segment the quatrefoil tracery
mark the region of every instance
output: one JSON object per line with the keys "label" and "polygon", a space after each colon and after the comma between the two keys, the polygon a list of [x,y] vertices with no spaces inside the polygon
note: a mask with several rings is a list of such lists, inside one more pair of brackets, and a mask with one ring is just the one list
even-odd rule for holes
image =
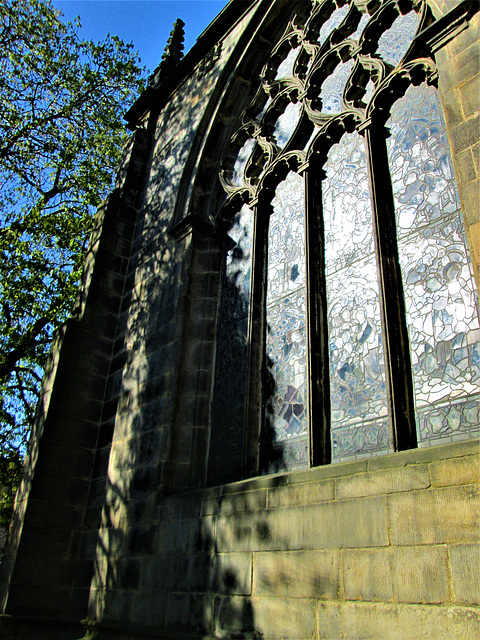
{"label": "quatrefoil tracery", "polygon": [[345,131],[361,130],[374,119],[384,124],[388,117],[391,106],[405,91],[409,84],[434,83],[437,77],[433,61],[415,40],[415,35],[433,20],[424,0],[335,0],[313,1],[312,11],[303,24],[291,20],[260,74],[260,84],[254,97],[242,116],[242,125],[232,138],[229,152],[222,165],[220,179],[227,196],[225,210],[231,210],[234,202],[254,202],[262,189],[270,194],[287,168],[307,166],[311,154],[326,156],[331,145],[338,142]]}

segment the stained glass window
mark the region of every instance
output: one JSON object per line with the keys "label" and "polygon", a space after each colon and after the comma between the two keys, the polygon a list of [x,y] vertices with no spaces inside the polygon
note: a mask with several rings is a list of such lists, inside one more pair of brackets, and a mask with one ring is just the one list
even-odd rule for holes
{"label": "stained glass window", "polygon": [[[251,466],[245,473],[290,470],[309,466],[314,459],[335,462],[471,437],[479,432],[480,382],[480,330],[478,296],[472,273],[442,114],[435,88],[436,70],[430,47],[418,34],[435,21],[425,3],[406,0],[402,3],[380,2],[374,4],[325,0],[311,3],[311,11],[289,22],[259,77],[258,91],[242,117],[240,136],[251,135],[239,151],[236,136],[232,137],[231,185],[225,182],[228,203],[234,202],[238,212],[230,231],[219,320],[217,352],[215,398],[222,397],[215,424],[227,420],[235,447],[240,447],[241,431],[250,433]],[[394,362],[403,379],[400,385],[392,373]],[[318,442],[325,449],[322,456],[313,455]],[[392,331],[393,316],[402,331]],[[253,220],[260,221],[253,240]],[[251,255],[258,256],[252,270]],[[408,436],[398,438],[399,428]],[[238,210],[239,202],[251,203]]]}
{"label": "stained glass window", "polygon": [[214,392],[212,407],[209,475],[211,482],[220,482],[233,477],[241,475],[243,462],[244,418],[244,410],[248,352],[247,347],[251,260],[253,215],[251,209],[244,205],[234,220],[227,239],[226,256],[222,280],[219,325],[218,329]]}
{"label": "stained glass window", "polygon": [[273,458],[266,455],[266,470],[291,469],[308,464],[306,382],[305,274],[305,243],[303,178],[292,172],[278,187],[272,203],[273,211],[269,222],[266,314],[267,320],[267,339],[266,354],[269,395],[265,400],[270,437],[273,441],[270,449],[274,452]]}
{"label": "stained glass window", "polygon": [[329,18],[322,26],[319,33],[318,42],[321,44],[323,44],[332,31],[337,27],[338,27],[347,14],[349,7],[347,4],[342,7],[335,9]]}
{"label": "stained glass window", "polygon": [[374,251],[372,213],[365,144],[358,133],[343,137],[340,143],[332,148],[326,166],[326,178],[323,193],[323,210],[325,229],[326,276],[328,309],[331,404],[331,431],[333,460],[339,460],[364,453],[385,451],[389,449],[386,381],[382,337],[377,266]]}
{"label": "stained glass window", "polygon": [[322,87],[321,97],[322,107],[322,111],[328,115],[342,112],[342,96],[345,85],[355,64],[353,59],[347,62],[339,64],[331,75],[327,77]]}
{"label": "stained glass window", "polygon": [[279,147],[283,148],[295,130],[300,116],[301,105],[298,103],[296,104],[290,103],[283,114],[278,119],[276,123],[273,135]]}
{"label": "stained glass window", "polygon": [[390,29],[384,32],[379,39],[376,54],[389,63],[395,66],[397,65],[406,52],[412,41],[418,26],[419,19],[418,14],[414,10],[405,15],[399,15],[394,22]]}
{"label": "stained glass window", "polygon": [[387,143],[392,174],[399,242],[410,343],[415,397],[415,414],[420,445],[451,441],[479,431],[480,381],[480,331],[477,294],[464,234],[461,213],[441,110],[435,89],[422,85],[409,88],[404,98],[395,103],[389,123],[392,134]]}

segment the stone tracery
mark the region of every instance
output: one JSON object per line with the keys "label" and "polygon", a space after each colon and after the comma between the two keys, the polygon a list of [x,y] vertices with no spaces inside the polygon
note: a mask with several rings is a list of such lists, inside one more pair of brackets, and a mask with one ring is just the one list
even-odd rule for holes
{"label": "stone tracery", "polygon": [[[395,0],[380,2],[326,0],[312,3],[310,15],[294,17],[274,48],[260,75],[260,82],[255,96],[241,117],[242,125],[232,138],[228,161],[224,161],[219,178],[227,195],[224,211],[240,202],[250,202],[258,215],[271,215],[276,190],[291,172],[323,171],[332,148],[355,130],[365,138],[370,173],[377,158],[386,153],[385,138],[390,134],[384,127],[396,102],[413,84],[429,96],[426,86],[436,84],[437,76],[430,40],[424,34],[434,19],[426,3],[414,0],[400,3]],[[350,363],[347,353],[330,353],[331,399],[325,402],[330,424],[322,426],[330,431],[332,439],[332,459],[344,460],[352,456],[417,446],[417,437],[411,423],[409,436],[401,412],[409,414],[405,422],[416,422],[420,444],[427,441],[423,418],[414,414],[413,404],[421,405],[420,397],[407,379],[402,391],[393,390],[393,373],[385,380],[382,330],[395,315],[404,317],[402,297],[402,277],[399,268],[390,284],[391,276],[372,267],[370,278],[381,285],[372,304],[382,308],[382,320],[367,318],[345,349],[355,350],[354,343],[369,328],[376,341],[357,365]],[[273,390],[264,394],[265,420],[276,424],[274,437],[283,453],[282,466],[289,468],[308,464],[306,453],[288,453],[291,438],[288,423],[281,424],[287,400],[274,400],[281,384],[274,381]],[[403,335],[387,339],[385,358],[403,359],[402,374],[410,379],[410,356],[404,349],[400,358],[394,355],[398,342],[409,342],[403,325]],[[277,368],[277,379],[284,378],[278,358],[271,360],[268,347],[262,377],[269,376],[269,367]],[[379,180],[373,185],[374,221],[379,219]],[[268,276],[267,293],[266,344],[272,330],[268,313],[272,276]],[[339,292],[322,276],[328,299],[336,300]],[[391,312],[386,301],[395,289],[400,292]],[[368,238],[389,233],[375,223]],[[353,290],[344,301],[345,309],[356,307]],[[350,397],[348,412],[358,415],[352,422],[340,405]],[[330,319],[328,333],[331,346],[335,333],[335,319]],[[333,183],[326,172],[322,188],[327,194]],[[279,470],[278,462],[271,463],[263,462],[264,471]],[[306,323],[303,322],[300,339],[306,345]],[[323,209],[324,225],[328,209],[324,193]],[[284,316],[284,326],[300,322]],[[444,426],[442,433],[447,439],[454,432]],[[359,375],[364,384],[369,380],[370,390],[360,388]],[[387,250],[396,262],[397,246]],[[260,349],[262,338],[249,336]],[[348,251],[354,252],[359,248],[355,240]],[[385,180],[389,192],[390,176],[387,169]],[[377,243],[377,256],[386,251]],[[350,206],[357,209],[360,202],[351,200]],[[315,418],[310,412],[310,429]],[[457,420],[465,424],[469,421],[464,417]],[[268,253],[274,249],[270,239]],[[310,436],[312,449],[316,437]],[[305,216],[300,209],[298,221]],[[374,403],[368,408],[368,396]],[[328,451],[323,460],[331,459]],[[284,340],[290,335],[287,327]],[[330,240],[327,233],[326,251]]]}

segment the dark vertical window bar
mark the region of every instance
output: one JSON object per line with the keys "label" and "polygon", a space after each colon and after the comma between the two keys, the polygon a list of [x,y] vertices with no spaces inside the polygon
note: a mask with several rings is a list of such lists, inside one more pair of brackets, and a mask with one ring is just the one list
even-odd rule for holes
{"label": "dark vertical window bar", "polygon": [[307,337],[308,351],[309,434],[309,445],[310,465],[315,466],[331,463],[330,412],[330,389],[327,308],[325,273],[325,238],[322,211],[322,181],[326,176],[316,157],[312,156],[309,167],[305,173],[306,242]]}
{"label": "dark vertical window bar", "polygon": [[256,203],[254,210],[254,219],[250,309],[249,314],[247,387],[245,415],[246,419],[245,434],[245,476],[250,477],[258,474],[260,463],[260,445],[261,429],[264,419],[265,352],[266,324],[265,305],[267,277],[268,231],[269,217],[272,210],[271,203]]}
{"label": "dark vertical window bar", "polygon": [[407,329],[405,319],[405,307],[402,280],[398,256],[394,203],[385,137],[386,133],[385,127],[373,123],[365,131],[368,152],[369,174],[371,186],[376,251],[379,270],[379,280],[388,382],[388,388],[392,425],[392,443],[394,451],[410,449],[417,447],[417,440],[414,415],[413,385],[411,375],[411,363]]}

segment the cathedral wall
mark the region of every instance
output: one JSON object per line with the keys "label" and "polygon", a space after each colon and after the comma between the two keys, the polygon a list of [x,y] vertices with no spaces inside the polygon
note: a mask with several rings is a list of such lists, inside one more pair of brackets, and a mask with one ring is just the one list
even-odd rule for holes
{"label": "cathedral wall", "polygon": [[[435,640],[440,637],[472,640],[480,634],[480,500],[480,448],[477,439],[261,477],[205,488],[221,264],[225,239],[212,232],[209,181],[202,178],[219,165],[199,166],[213,155],[207,138],[241,54],[258,27],[255,11],[271,3],[257,2],[225,35],[211,42],[204,57],[143,115],[127,152],[116,191],[105,207],[105,223],[94,244],[99,247],[87,270],[88,282],[77,319],[68,324],[62,349],[53,355],[55,383],[45,380],[45,407],[32,455],[39,460],[28,500],[28,485],[23,495],[24,533],[3,584],[10,593],[2,623],[7,637],[30,637],[77,640],[87,630],[101,639],[137,640],[141,638],[350,639]],[[478,16],[437,54],[440,90],[473,261],[478,271],[480,248],[478,207],[479,165]],[[435,0],[437,14],[454,6],[452,0]],[[52,621],[72,622],[68,628]]]}

